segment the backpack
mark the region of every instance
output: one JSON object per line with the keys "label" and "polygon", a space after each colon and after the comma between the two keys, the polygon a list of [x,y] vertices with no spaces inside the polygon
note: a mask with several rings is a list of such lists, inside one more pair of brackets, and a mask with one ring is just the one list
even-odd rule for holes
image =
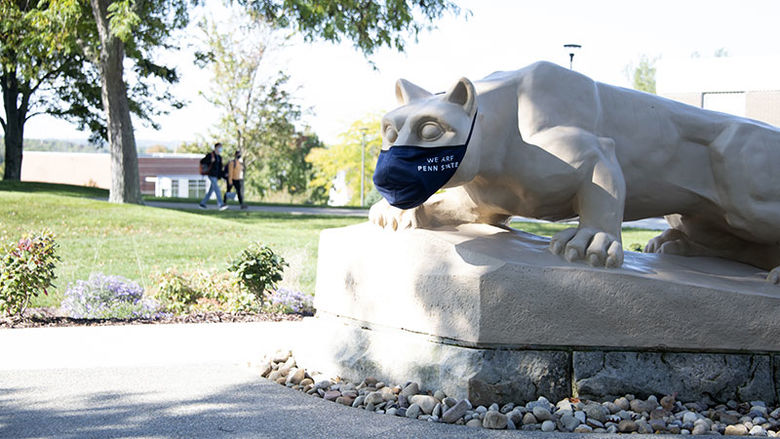
{"label": "backpack", "polygon": [[209,153],[208,153],[200,160],[200,164],[199,168],[200,175],[208,175],[211,169],[213,162],[211,155],[213,154]]}

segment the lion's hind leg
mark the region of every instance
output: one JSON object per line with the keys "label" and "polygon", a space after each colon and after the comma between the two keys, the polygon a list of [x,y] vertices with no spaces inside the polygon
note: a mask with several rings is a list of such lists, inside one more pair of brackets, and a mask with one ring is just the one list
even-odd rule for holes
{"label": "lion's hind leg", "polygon": [[645,249],[645,253],[657,253],[672,254],[684,256],[705,256],[725,258],[752,265],[767,270],[771,270],[767,277],[768,281],[775,284],[780,284],[780,246],[752,242],[737,236],[722,225],[706,221],[702,218],[678,215],[668,215],[667,220],[672,227],[649,241]]}

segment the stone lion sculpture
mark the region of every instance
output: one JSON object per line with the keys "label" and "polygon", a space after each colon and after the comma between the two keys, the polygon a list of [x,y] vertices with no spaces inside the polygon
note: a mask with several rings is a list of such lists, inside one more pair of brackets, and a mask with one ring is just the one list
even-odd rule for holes
{"label": "stone lion sculpture", "polygon": [[553,236],[548,249],[570,261],[584,261],[593,266],[616,267],[622,266],[621,221],[664,216],[672,227],[650,241],[644,251],[692,256],[716,256],[747,263],[770,271],[768,281],[780,282],[780,129],[754,120],[697,108],[649,94],[596,82],[581,74],[545,61],[511,72],[496,72],[474,83],[463,77],[447,93],[433,94],[401,78],[396,85],[396,96],[402,106],[387,114],[382,121],[383,144],[373,181],[385,199],[371,207],[369,221],[393,230],[477,222],[504,225],[513,215],[557,221],[579,217],[578,227],[564,230]]}

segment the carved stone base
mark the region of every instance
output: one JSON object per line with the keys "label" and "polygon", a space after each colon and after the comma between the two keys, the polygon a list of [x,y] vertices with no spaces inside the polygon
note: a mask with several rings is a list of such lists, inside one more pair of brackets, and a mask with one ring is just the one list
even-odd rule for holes
{"label": "carved stone base", "polygon": [[593,398],[633,392],[638,395],[675,392],[691,400],[706,395],[716,399],[761,399],[772,403],[777,397],[780,344],[780,288],[764,281],[765,272],[750,266],[712,258],[690,258],[628,252],[622,269],[598,269],[566,262],[546,250],[548,239],[511,230],[483,225],[465,225],[458,228],[388,232],[368,224],[324,231],[321,235],[315,305],[318,315],[311,345],[331,346],[319,355],[306,355],[306,345],[298,349],[313,368],[357,379],[370,375],[393,381],[418,380],[424,385],[476,401],[530,400],[535,394],[557,399],[575,392]]}
{"label": "carved stone base", "polygon": [[780,381],[778,373],[780,358],[765,354],[718,354],[678,352],[670,353],[634,351],[585,351],[570,349],[551,350],[474,348],[458,346],[430,336],[389,328],[370,328],[364,323],[319,313],[316,318],[307,319],[303,333],[307,335],[304,341],[293,348],[297,362],[308,369],[358,382],[367,377],[374,377],[385,382],[402,384],[408,381],[418,382],[427,390],[442,390],[448,395],[459,399],[468,398],[474,404],[488,405],[492,403],[525,402],[544,396],[554,402],[569,396],[598,400],[611,400],[629,393],[644,399],[651,395],[660,396],[677,392],[680,401],[697,401],[706,396],[717,402],[761,400],[773,404],[780,398]]}

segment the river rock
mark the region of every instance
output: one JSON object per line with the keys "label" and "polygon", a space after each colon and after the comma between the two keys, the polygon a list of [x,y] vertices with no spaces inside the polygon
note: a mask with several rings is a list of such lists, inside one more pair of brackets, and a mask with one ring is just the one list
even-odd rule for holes
{"label": "river rock", "polygon": [[415,419],[422,414],[422,411],[419,405],[412,403],[406,410],[406,417],[409,418]]}
{"label": "river rock", "polygon": [[438,400],[432,396],[428,395],[414,395],[409,399],[410,403],[418,405],[424,413],[430,415],[438,402]]}
{"label": "river rock", "polygon": [[341,395],[340,391],[336,390],[329,390],[324,393],[323,398],[324,399],[330,401],[334,401]]}
{"label": "river rock", "polygon": [[589,418],[594,419],[602,423],[606,422],[608,414],[610,414],[608,409],[602,405],[597,403],[590,403],[585,405],[583,411],[587,416]]}
{"label": "river rock", "polygon": [[539,421],[543,421],[552,419],[552,415],[549,410],[543,407],[537,406],[533,408],[532,412],[535,418]]}
{"label": "river rock", "polygon": [[402,395],[407,398],[408,398],[419,393],[419,386],[416,382],[412,382],[405,386],[400,393],[400,395]]}
{"label": "river rock", "polygon": [[725,428],[724,435],[738,436],[742,436],[747,435],[748,429],[742,424],[737,424],[735,425],[730,425]]}
{"label": "river rock", "polygon": [[475,418],[470,420],[464,424],[469,427],[480,427],[480,429],[483,425],[483,421],[477,418]]}
{"label": "river rock", "polygon": [[505,429],[507,425],[507,419],[506,415],[502,414],[497,410],[489,410],[485,415],[483,422],[483,427],[490,429]]}
{"label": "river rock", "polygon": [[579,425],[580,425],[580,421],[576,417],[568,413],[563,415],[560,419],[560,423],[562,430],[566,431],[571,432]]}
{"label": "river rock", "polygon": [[463,417],[468,409],[468,404],[465,400],[461,400],[453,406],[448,409],[443,413],[442,418],[443,422],[448,423],[452,423],[456,422],[459,418]]}
{"label": "river rock", "polygon": [[624,420],[626,419],[619,421],[618,427],[618,431],[622,433],[630,433],[634,432],[638,430],[638,427],[635,421],[631,420]]}

